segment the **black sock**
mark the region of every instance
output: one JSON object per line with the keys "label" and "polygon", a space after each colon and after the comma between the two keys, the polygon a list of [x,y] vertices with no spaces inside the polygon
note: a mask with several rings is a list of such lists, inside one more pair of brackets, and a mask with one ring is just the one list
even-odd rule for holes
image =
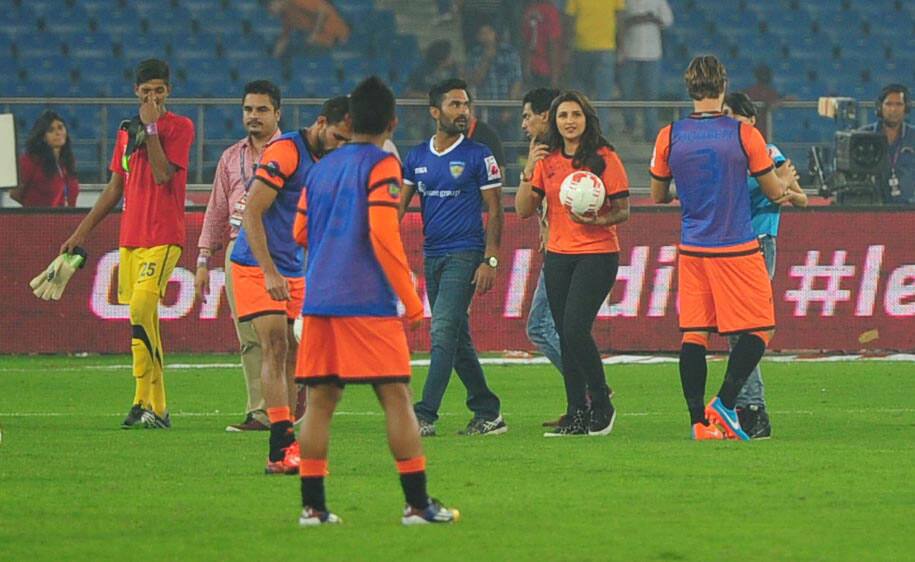
{"label": "black sock", "polygon": [[731,409],[735,407],[737,398],[746,381],[759,362],[765,352],[766,344],[760,337],[753,334],[742,334],[730,353],[726,376],[719,391],[718,396],[725,407]]}
{"label": "black sock", "polygon": [[707,376],[706,347],[693,343],[682,343],[679,358],[679,366],[682,389],[689,410],[691,425],[697,423],[708,424],[704,412],[705,408],[704,397]]}
{"label": "black sock", "polygon": [[301,477],[301,489],[302,503],[303,507],[310,507],[318,511],[325,512],[327,511],[325,495],[324,480],[323,476],[317,477]]}
{"label": "black sock", "polygon": [[406,502],[413,507],[419,509],[426,509],[429,504],[427,490],[426,471],[412,472],[404,474],[400,474],[400,480],[405,496]]}
{"label": "black sock", "polygon": [[282,460],[284,456],[283,450],[294,442],[295,438],[292,422],[288,420],[270,424],[269,452],[269,461],[274,462]]}

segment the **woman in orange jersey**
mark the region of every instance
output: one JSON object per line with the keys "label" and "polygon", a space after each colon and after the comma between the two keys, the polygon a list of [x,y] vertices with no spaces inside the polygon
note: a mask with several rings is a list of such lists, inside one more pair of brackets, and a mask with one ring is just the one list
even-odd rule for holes
{"label": "woman in orange jersey", "polygon": [[[578,92],[570,91],[562,94],[552,102],[549,117],[549,142],[547,147],[532,151],[536,164],[531,177],[522,176],[515,203],[517,212],[523,219],[534,216],[542,201],[545,205],[550,226],[544,270],[548,299],[560,339],[568,411],[562,423],[544,436],[591,435],[608,435],[612,429],[616,413],[611,403],[600,355],[591,333],[592,325],[616,278],[619,259],[619,246],[615,225],[629,219],[628,180],[621,161],[611,145],[601,134],[597,114],[586,97]],[[606,189],[606,202],[595,214],[582,216],[573,213],[560,203],[560,186],[568,175],[579,170],[588,170],[601,178]]]}

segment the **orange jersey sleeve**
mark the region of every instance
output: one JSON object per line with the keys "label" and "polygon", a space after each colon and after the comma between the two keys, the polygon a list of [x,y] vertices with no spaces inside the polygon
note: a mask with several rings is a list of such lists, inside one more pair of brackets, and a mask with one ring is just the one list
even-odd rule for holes
{"label": "orange jersey sleeve", "polygon": [[296,242],[307,249],[308,243],[308,236],[307,227],[308,223],[307,212],[307,189],[303,187],[297,207],[293,227],[293,237]]}
{"label": "orange jersey sleeve", "polygon": [[672,179],[672,173],[669,166],[670,144],[672,125],[667,125],[659,131],[651,158],[650,167],[650,175],[660,181],[667,181]]}
{"label": "orange jersey sleeve", "polygon": [[401,189],[402,175],[400,164],[394,156],[388,156],[377,163],[369,174],[368,197],[369,230],[371,243],[376,257],[393,289],[405,306],[408,320],[419,319],[423,313],[423,305],[416,292],[400,234],[400,225],[398,217],[398,203]]}
{"label": "orange jersey sleeve", "polygon": [[295,173],[299,163],[299,155],[297,147],[294,141],[290,139],[280,139],[269,144],[265,149],[257,168],[255,177],[275,190],[282,190],[287,180]]}
{"label": "orange jersey sleeve", "polygon": [[629,196],[629,190],[628,177],[624,167],[618,155],[615,151],[603,148],[602,153],[606,166],[601,178],[605,186],[606,194],[609,199],[617,199]]}
{"label": "orange jersey sleeve", "polygon": [[759,130],[754,126],[742,123],[740,125],[740,140],[749,161],[748,168],[751,175],[755,177],[763,175],[774,169],[774,164],[767,148],[765,140]]}

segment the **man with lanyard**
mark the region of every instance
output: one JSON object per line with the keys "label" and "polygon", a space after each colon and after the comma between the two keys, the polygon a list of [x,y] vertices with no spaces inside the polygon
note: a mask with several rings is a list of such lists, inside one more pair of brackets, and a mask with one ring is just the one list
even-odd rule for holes
{"label": "man with lanyard", "polygon": [[876,115],[878,120],[861,128],[862,131],[881,132],[885,135],[888,143],[887,168],[879,177],[880,185],[885,190],[884,201],[893,204],[915,204],[915,133],[905,119],[910,109],[910,94],[908,88],[901,84],[890,84],[883,88],[876,102]]}
{"label": "man with lanyard", "polygon": [[304,296],[304,252],[293,238],[293,225],[298,199],[304,185],[305,174],[320,157],[348,141],[350,136],[348,101],[344,95],[326,101],[316,121],[306,129],[282,135],[266,147],[258,165],[254,181],[248,193],[240,231],[231,255],[233,288],[239,322],[252,321],[263,353],[261,380],[265,406],[270,425],[269,454],[265,472],[269,474],[297,474],[299,465],[299,456],[293,430],[293,410],[296,400],[294,373],[297,346],[292,325],[301,308]]}
{"label": "man with lanyard", "polygon": [[262,351],[251,321],[239,322],[232,283],[232,264],[231,257],[241,225],[247,192],[254,179],[254,171],[266,144],[280,136],[279,129],[281,94],[277,86],[267,80],[256,80],[245,85],[242,104],[244,126],[248,135],[223,151],[216,169],[212,191],[208,203],[198,244],[199,250],[195,280],[195,293],[198,300],[206,302],[210,292],[208,259],[225,245],[225,269],[226,293],[239,341],[243,372],[245,377],[247,393],[246,415],[244,421],[225,427],[228,432],[267,431],[269,427],[261,386],[261,369]]}

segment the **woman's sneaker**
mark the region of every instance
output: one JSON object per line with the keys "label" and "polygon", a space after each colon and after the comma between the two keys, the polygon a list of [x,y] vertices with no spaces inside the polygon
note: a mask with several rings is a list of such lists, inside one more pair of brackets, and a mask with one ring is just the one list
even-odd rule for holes
{"label": "woman's sneaker", "polygon": [[318,511],[310,507],[305,507],[299,519],[299,525],[303,527],[317,526],[325,524],[338,524],[343,522],[341,518],[329,511]]}
{"label": "woman's sneaker", "polygon": [[590,419],[588,435],[593,436],[604,436],[609,434],[613,428],[616,416],[615,408],[610,403],[609,410],[602,410],[592,409],[590,415]]}
{"label": "woman's sneaker", "polygon": [[544,437],[557,437],[581,435],[588,435],[589,431],[589,426],[590,420],[588,410],[579,410],[570,416],[566,416],[565,420],[559,425],[552,430],[544,433]]}
{"label": "woman's sneaker", "polygon": [[456,509],[448,508],[441,504],[438,500],[430,498],[428,506],[424,509],[419,509],[406,504],[401,521],[403,525],[407,526],[440,523],[454,523],[460,519],[460,512]]}

